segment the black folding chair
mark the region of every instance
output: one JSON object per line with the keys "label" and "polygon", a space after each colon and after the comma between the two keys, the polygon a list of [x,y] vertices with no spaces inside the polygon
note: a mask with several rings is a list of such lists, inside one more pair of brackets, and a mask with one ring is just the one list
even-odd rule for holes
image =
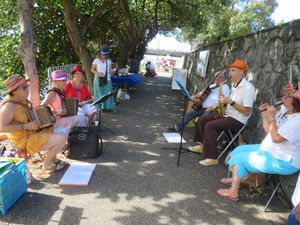
{"label": "black folding chair", "polygon": [[285,212],[290,211],[293,207],[290,196],[289,197],[284,189],[283,185],[286,178],[293,175],[294,174],[288,175],[283,175],[273,174],[269,174],[266,181],[267,183],[269,180],[271,187],[272,193],[265,206],[264,211],[265,212],[271,212],[271,210],[268,210],[269,207],[271,203],[275,196],[277,196],[287,203],[289,207],[289,209],[285,210],[281,210],[278,212]]}
{"label": "black folding chair", "polygon": [[217,139],[218,141],[222,140],[222,136],[226,140],[228,144],[224,147],[222,151],[219,155],[217,159],[219,160],[222,156],[230,147],[234,148],[238,146],[237,145],[236,141],[238,137],[245,128],[247,125],[247,123],[243,125],[241,129],[237,130],[226,130],[221,133]]}

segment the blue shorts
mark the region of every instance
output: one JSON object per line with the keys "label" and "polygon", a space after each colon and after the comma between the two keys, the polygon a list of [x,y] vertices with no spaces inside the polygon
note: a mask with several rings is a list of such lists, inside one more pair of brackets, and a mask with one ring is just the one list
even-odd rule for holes
{"label": "blue shorts", "polygon": [[252,145],[242,145],[234,149],[234,151],[230,153],[230,159],[228,162],[229,167],[236,165],[237,167],[237,175],[242,179],[246,177],[250,173],[262,173],[277,174],[286,175],[293,174],[299,170],[293,166],[292,166],[291,162],[288,162],[274,158],[269,152],[263,151],[260,150],[260,144],[256,144]]}

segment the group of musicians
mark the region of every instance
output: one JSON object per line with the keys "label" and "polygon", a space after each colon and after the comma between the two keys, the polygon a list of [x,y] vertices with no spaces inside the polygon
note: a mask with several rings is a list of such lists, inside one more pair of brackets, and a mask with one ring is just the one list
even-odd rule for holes
{"label": "group of musicians", "polygon": [[[0,105],[0,132],[8,133],[10,139],[18,151],[26,152],[29,156],[39,151],[48,150],[43,164],[43,168],[48,170],[59,171],[65,167],[65,163],[55,156],[64,148],[67,141],[68,133],[74,126],[84,126],[91,125],[97,109],[89,104],[79,105],[78,114],[71,116],[67,116],[65,101],[67,97],[77,98],[81,103],[92,98],[91,94],[86,85],[82,82],[82,78],[85,73],[81,66],[77,65],[71,69],[72,79],[68,81],[68,75],[62,70],[54,71],[51,75],[52,87],[48,90],[46,95],[40,105],[49,106],[55,119],[55,125],[51,127],[40,129],[38,122],[30,117],[30,110],[33,110],[31,104],[28,100],[29,92],[29,80],[19,75],[13,75],[3,82],[5,89],[4,93],[7,95]],[[78,107],[76,104],[74,107]]]}
{"label": "group of musicians", "polygon": [[[285,93],[281,100],[284,107],[280,112],[276,113],[274,106],[264,103],[258,106],[263,118],[263,127],[267,134],[261,144],[247,145],[242,145],[233,150],[229,155],[228,167],[233,176],[224,177],[220,181],[223,185],[230,186],[228,189],[218,189],[217,194],[223,198],[233,201],[240,200],[238,191],[242,180],[250,173],[262,173],[288,175],[297,172],[300,168],[300,135],[298,131],[300,124],[300,90],[298,90],[299,82],[296,86],[290,83],[283,88]],[[246,124],[252,113],[255,96],[255,89],[253,85],[246,80],[244,76],[247,70],[247,63],[240,59],[236,59],[234,62],[228,65],[229,80],[232,82],[231,93],[221,91],[224,78],[222,78],[218,72],[215,76],[215,83],[220,87],[213,89],[209,86],[210,92],[207,93],[207,88],[193,97],[194,102],[198,104],[198,108],[193,107],[192,111],[186,115],[183,119],[174,126],[170,126],[169,129],[177,131],[187,124],[192,118],[197,116],[197,121],[195,129],[194,140],[198,145],[189,148],[190,151],[201,153],[203,157],[199,164],[205,166],[215,165],[218,164],[217,138],[222,131],[233,130],[239,130]],[[223,114],[219,107],[223,107],[227,105]],[[212,102],[217,97],[218,102]],[[216,104],[211,107],[211,103]]]}
{"label": "group of musicians", "polygon": [[[114,99],[111,95],[105,104],[95,106],[91,106],[88,100],[92,98],[90,91],[82,81],[85,72],[80,65],[75,65],[71,71],[72,79],[68,81],[68,75],[62,70],[54,71],[51,75],[52,86],[41,103],[42,106],[50,107],[51,111],[51,117],[55,117],[55,122],[54,126],[41,129],[40,124],[32,118],[32,112],[34,109],[28,100],[29,92],[29,88],[28,79],[18,75],[13,75],[7,78],[3,83],[5,88],[4,92],[7,96],[0,104],[0,133],[7,133],[10,139],[18,151],[31,155],[39,151],[47,150],[46,157],[43,163],[43,168],[48,170],[59,171],[65,167],[65,163],[56,157],[57,153],[63,150],[67,142],[68,132],[75,126],[83,126],[92,125],[93,120],[97,109],[102,110],[110,110],[115,111]],[[111,65],[111,61],[108,59],[109,55],[109,50],[106,46],[99,49],[98,54],[92,65],[91,72],[95,73],[96,86],[94,86],[96,98],[100,98],[112,90],[110,75],[112,70]],[[79,103],[78,114],[68,116],[65,105],[66,101],[68,97],[77,98]]]}

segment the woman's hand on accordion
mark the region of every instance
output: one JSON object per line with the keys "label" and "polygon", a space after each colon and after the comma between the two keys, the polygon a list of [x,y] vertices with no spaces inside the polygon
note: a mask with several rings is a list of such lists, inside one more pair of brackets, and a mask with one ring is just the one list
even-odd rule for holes
{"label": "woman's hand on accordion", "polygon": [[38,122],[37,121],[33,121],[28,123],[23,124],[23,129],[28,130],[38,130],[39,128]]}

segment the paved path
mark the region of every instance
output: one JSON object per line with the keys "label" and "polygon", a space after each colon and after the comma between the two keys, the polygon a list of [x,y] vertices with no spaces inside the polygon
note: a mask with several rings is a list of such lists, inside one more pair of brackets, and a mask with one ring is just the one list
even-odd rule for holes
{"label": "paved path", "polygon": [[[103,224],[107,225],[122,224],[130,225],[153,224],[239,224],[286,224],[288,213],[263,213],[263,207],[266,201],[266,197],[250,197],[247,190],[241,190],[241,196],[242,200],[236,203],[224,200],[218,197],[215,192],[220,185],[217,181],[227,173],[226,168],[222,165],[205,168],[198,164],[200,156],[190,153],[182,155],[180,167],[176,166],[177,152],[170,150],[163,150],[162,147],[176,147],[177,145],[167,144],[162,135],[167,126],[175,122],[181,114],[182,96],[180,92],[171,90],[170,75],[166,75],[154,78],[145,78],[143,85],[139,86],[135,92],[131,94],[131,101],[121,101],[118,113],[104,113],[103,118],[104,124],[114,131],[116,135],[104,129],[103,136],[105,141],[103,154],[99,159],[87,161],[98,163],[88,187],[56,187],[64,172],[54,173],[50,178],[43,180],[35,180],[31,183],[28,191],[11,209],[8,216],[0,218],[0,224],[26,224],[30,225],[45,224],[72,225],[83,224],[90,225]],[[188,128],[184,135],[187,141],[191,144],[193,128]]]}

